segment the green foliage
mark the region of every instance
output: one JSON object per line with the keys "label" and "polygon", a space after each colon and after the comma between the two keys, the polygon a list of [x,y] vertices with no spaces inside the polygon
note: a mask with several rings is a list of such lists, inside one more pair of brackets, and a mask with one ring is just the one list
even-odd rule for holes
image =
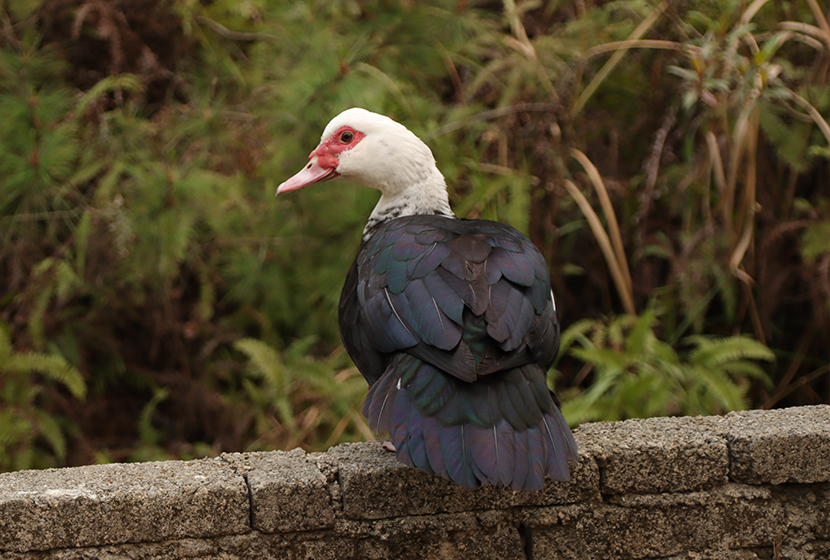
{"label": "green foliage", "polygon": [[62,386],[76,399],[83,400],[87,390],[83,377],[79,371],[59,355],[32,352],[20,353],[14,351],[8,333],[0,326],[0,414],[0,471],[58,466],[67,456],[67,434],[74,429],[65,419],[51,413],[43,408],[41,398],[46,393],[55,391]]}
{"label": "green foliage", "polygon": [[242,385],[254,407],[258,433],[271,434],[268,438],[262,437],[250,449],[277,447],[289,449],[301,444],[314,449],[324,443],[325,447],[354,439],[353,434],[360,434],[365,437],[374,438],[360,412],[366,388],[365,382],[355,368],[343,368],[344,360],[340,352],[321,360],[309,358],[308,353],[314,341],[311,337],[295,341],[282,355],[262,341],[254,339],[242,339],[234,343],[235,348],[245,354],[250,362]]}
{"label": "green foliage", "polygon": [[830,220],[826,221],[818,222],[811,225],[807,228],[802,236],[801,243],[801,252],[805,260],[809,262],[814,262],[823,256],[825,259],[830,252]]}
{"label": "green foliage", "polygon": [[654,331],[657,319],[653,310],[649,309],[638,317],[624,314],[605,321],[584,320],[576,323],[563,332],[563,351],[585,363],[594,372],[594,379],[586,389],[568,392],[562,411],[570,424],[575,425],[588,421],[610,421],[630,418],[675,415],[710,415],[745,409],[748,405],[746,394],[750,379],[757,379],[769,385],[769,378],[755,360],[773,361],[774,355],[767,347],[748,337],[738,336],[711,339],[700,335],[685,338],[681,352],[658,338]]}
{"label": "green foliage", "polygon": [[[824,16],[805,3],[628,0],[624,2],[343,2],[332,0],[96,3],[59,0],[0,3],[0,320],[9,325],[7,355],[63,360],[81,374],[89,393],[82,408],[77,383],[54,360],[0,381],[32,416],[1,414],[2,449],[29,449],[14,466],[199,456],[235,450],[301,446],[317,450],[336,442],[370,436],[358,410],[366,386],[342,352],[335,317],[342,282],[377,194],[340,182],[273,199],[277,184],[300,168],[328,119],[345,108],[357,105],[395,117],[428,141],[449,184],[458,215],[503,220],[527,233],[548,259],[566,333],[559,383],[578,396],[570,417],[594,418],[606,404],[612,416],[728,410],[749,404],[810,404],[826,396],[830,294],[827,289],[830,109]],[[759,382],[747,393],[760,350],[745,338],[725,337],[731,360],[708,363],[718,336],[750,333],[791,361],[775,375],[772,396]],[[660,309],[629,316],[616,315],[656,298]],[[583,194],[580,207],[566,185]]]}

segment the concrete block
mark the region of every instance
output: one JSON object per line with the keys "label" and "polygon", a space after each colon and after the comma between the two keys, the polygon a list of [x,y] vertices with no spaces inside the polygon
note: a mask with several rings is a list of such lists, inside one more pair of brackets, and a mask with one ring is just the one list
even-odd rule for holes
{"label": "concrete block", "polygon": [[335,514],[331,501],[326,477],[314,463],[310,462],[302,449],[296,449],[289,452],[284,451],[222,454],[221,458],[226,461],[245,477],[250,488],[252,508],[252,524],[254,529],[268,533],[310,530],[333,527]]}
{"label": "concrete block", "polygon": [[[749,550],[731,550],[720,548],[696,552],[690,551],[664,559],[665,560],[762,560],[755,551]],[[763,558],[767,558],[766,554]]]}
{"label": "concrete block", "polygon": [[[407,560],[482,560],[487,559],[510,560],[526,560],[523,540],[517,529],[509,525],[500,525],[489,530],[457,531],[434,530],[418,533],[397,533],[393,539],[365,539],[358,541],[354,560],[384,559]],[[331,560],[342,560],[342,557],[333,556]]]}
{"label": "concrete block", "polygon": [[817,511],[820,505],[813,489],[807,486],[778,489],[730,483],[707,491],[659,494],[631,494],[611,496],[607,502],[588,507],[583,504],[550,509],[561,509],[558,516],[551,511],[545,513],[547,523],[530,524],[534,557],[555,559],[606,558],[629,560],[643,558],[682,558],[708,550],[711,558],[741,558],[734,555],[716,555],[721,551],[745,551],[778,550],[788,547],[792,550],[803,550],[814,540]]}
{"label": "concrete block", "polygon": [[[183,540],[164,541],[153,543],[142,543],[59,549],[38,552],[16,553],[12,552],[4,553],[0,552],[0,560],[174,560],[194,558],[201,560],[220,560],[220,550],[209,540],[194,539],[181,539]],[[236,560],[232,557],[222,556],[221,560]]]}
{"label": "concrete block", "polygon": [[220,459],[209,460],[97,465],[84,467],[0,473],[0,550],[21,552],[55,548],[88,546],[132,542],[150,542],[164,539],[224,535],[249,531],[248,491],[244,480]]}
{"label": "concrete block", "polygon": [[574,433],[581,452],[592,455],[600,467],[602,494],[678,492],[709,488],[726,483],[729,465],[726,440],[710,426],[706,418],[681,417],[673,418],[634,419],[621,422],[606,422],[583,425]]}
{"label": "concrete block", "polygon": [[469,511],[483,509],[503,509],[519,506],[541,506],[572,503],[593,498],[598,492],[599,474],[596,464],[590,456],[583,457],[579,465],[572,468],[570,482],[561,482],[548,479],[540,492],[515,491],[495,488],[486,485],[474,490],[465,489],[436,475],[431,475],[399,463],[393,453],[383,450],[378,442],[339,445],[324,454],[309,454],[310,459],[325,463],[337,470],[341,490],[344,516],[353,519],[379,519],[387,517]]}
{"label": "concrete block", "polygon": [[743,411],[709,419],[712,427],[724,435],[729,444],[730,468],[730,478],[737,482],[757,484],[809,483],[830,481],[830,405],[817,405],[784,409]]}
{"label": "concrete block", "polygon": [[717,513],[703,506],[678,505],[672,509],[654,508],[633,508],[610,505],[598,505],[593,508],[584,510],[583,514],[566,518],[562,523],[552,526],[531,529],[533,557],[554,560],[581,560],[597,558],[613,558],[617,560],[629,560],[637,558],[653,558],[675,555],[687,550],[699,550],[715,546],[719,539]]}

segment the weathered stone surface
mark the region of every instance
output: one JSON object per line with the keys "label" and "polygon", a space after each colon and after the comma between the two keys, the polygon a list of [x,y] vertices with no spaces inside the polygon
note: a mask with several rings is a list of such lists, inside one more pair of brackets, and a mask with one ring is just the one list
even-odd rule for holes
{"label": "weathered stone surface", "polygon": [[131,542],[150,542],[171,538],[198,537],[239,533],[250,530],[247,488],[244,480],[222,461],[211,459],[188,462],[172,461],[137,464],[114,464],[36,471],[24,471],[0,474],[0,550],[23,551]]}
{"label": "weathered stone surface", "polygon": [[722,549],[711,549],[700,552],[691,551],[664,559],[665,560],[759,560],[761,559],[755,551],[749,550],[731,550],[720,548]]}
{"label": "weathered stone surface", "polygon": [[247,479],[251,495],[252,519],[253,528],[267,533],[319,529],[333,526],[335,515],[328,489],[327,479],[316,465],[308,460],[305,452],[301,448],[288,452],[279,451],[269,452],[223,454],[222,458]]}
{"label": "weathered stone surface", "polygon": [[815,487],[816,500],[818,504],[818,509],[816,527],[816,535],[817,539],[830,541],[830,484],[825,484],[818,485],[810,485]]}
{"label": "weathered stone surface", "polygon": [[815,490],[805,485],[780,490],[761,487],[730,483],[707,491],[658,494],[630,494],[613,496],[605,503],[586,508],[581,505],[562,508],[558,516],[550,512],[546,520],[553,523],[532,525],[534,554],[538,553],[540,558],[568,559],[585,558],[614,558],[621,560],[640,558],[686,557],[688,551],[710,551],[712,558],[741,556],[717,556],[718,550],[745,551],[749,558],[758,550],[802,550],[817,538],[815,534],[818,505]]}
{"label": "weathered stone surface", "polygon": [[[827,406],[768,412],[737,413],[722,417],[641,420],[584,426],[576,433],[582,459],[569,483],[549,481],[541,493],[515,492],[485,487],[470,491],[403,465],[376,443],[340,445],[326,453],[287,452],[228,454],[214,460],[100,466],[0,474],[0,560],[170,560],[184,558],[207,560],[278,559],[282,560],[447,559],[578,559],[739,560],[760,559],[825,560],[830,557],[830,478],[826,464]],[[732,483],[726,478],[731,459]]]}
{"label": "weathered stone surface", "polygon": [[786,482],[807,483],[830,481],[830,405],[819,405],[775,410],[758,410],[737,412],[721,417],[712,417],[708,419],[714,429],[722,433],[728,442],[731,467],[730,478],[736,482],[781,484]]}
{"label": "weathered stone surface", "polygon": [[600,466],[601,480],[601,493],[606,494],[676,492],[709,488],[726,483],[729,467],[727,441],[703,418],[667,418],[635,419],[622,422],[595,423],[581,426],[575,433],[581,454],[591,454]]}
{"label": "weathered stone surface", "polygon": [[205,560],[357,560],[382,559],[407,560],[481,560],[486,559],[525,560],[522,538],[515,526],[504,523],[494,525],[480,524],[474,515],[466,513],[453,516],[445,515],[405,518],[386,522],[372,530],[368,527],[360,538],[339,534],[335,531],[319,531],[279,534],[266,534],[255,531],[246,534],[202,539],[183,539],[153,543],[127,544],[21,553],[0,553],[0,560],[174,560],[190,558]]}
{"label": "weathered stone surface", "polygon": [[[487,530],[479,529],[472,531],[438,531],[414,535],[397,534],[394,539],[375,539],[358,541],[355,560],[372,559],[417,560],[483,560],[487,559],[510,560],[526,560],[523,543],[518,531],[515,527],[504,525]],[[332,560],[341,560],[333,555]]]}
{"label": "weathered stone surface", "polygon": [[513,491],[486,486],[473,490],[465,489],[442,478],[399,463],[393,454],[382,449],[379,443],[342,444],[323,454],[310,454],[310,458],[336,466],[341,488],[344,516],[354,519],[376,519],[399,516],[469,511],[485,509],[502,509],[519,506],[538,506],[572,503],[589,499],[597,494],[599,478],[597,466],[590,456],[583,456],[579,465],[571,467],[571,482],[561,482],[548,479],[543,489],[538,492]]}

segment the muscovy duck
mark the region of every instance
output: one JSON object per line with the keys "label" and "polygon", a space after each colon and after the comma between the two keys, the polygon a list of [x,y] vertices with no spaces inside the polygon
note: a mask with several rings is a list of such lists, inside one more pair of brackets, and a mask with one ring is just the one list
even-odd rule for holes
{"label": "muscovy duck", "polygon": [[515,489],[539,490],[546,475],[564,481],[570,478],[569,463],[578,461],[577,445],[559,408],[559,401],[546,385],[546,374],[559,348],[559,328],[547,267],[539,250],[518,230],[495,221],[456,219],[449,205],[446,183],[428,146],[402,125],[385,116],[354,107],[338,115],[326,127],[305,168],[279,186],[277,195],[339,177],[381,191],[381,196],[365,228],[357,256],[346,277],[339,308],[339,328],[345,348],[371,387],[362,410],[375,433],[388,433],[399,461],[473,489],[483,483]]}

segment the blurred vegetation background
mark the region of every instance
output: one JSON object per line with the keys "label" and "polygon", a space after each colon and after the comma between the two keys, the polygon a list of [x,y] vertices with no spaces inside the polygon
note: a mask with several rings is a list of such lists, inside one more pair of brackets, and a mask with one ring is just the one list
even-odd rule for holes
{"label": "blurred vegetation background", "polygon": [[830,13],[820,0],[548,1],[266,0],[1,0],[0,5],[0,470],[214,455],[225,451],[327,447],[338,442],[372,438],[359,412],[366,385],[341,348],[335,324],[339,291],[378,193],[345,183],[327,184],[275,199],[275,187],[302,166],[328,120],[347,107],[360,106],[395,117],[429,142],[451,188],[451,200],[459,216],[499,219],[527,233],[548,258],[563,325],[563,348],[551,378],[571,423],[653,415],[722,413],[731,409],[830,403]]}

